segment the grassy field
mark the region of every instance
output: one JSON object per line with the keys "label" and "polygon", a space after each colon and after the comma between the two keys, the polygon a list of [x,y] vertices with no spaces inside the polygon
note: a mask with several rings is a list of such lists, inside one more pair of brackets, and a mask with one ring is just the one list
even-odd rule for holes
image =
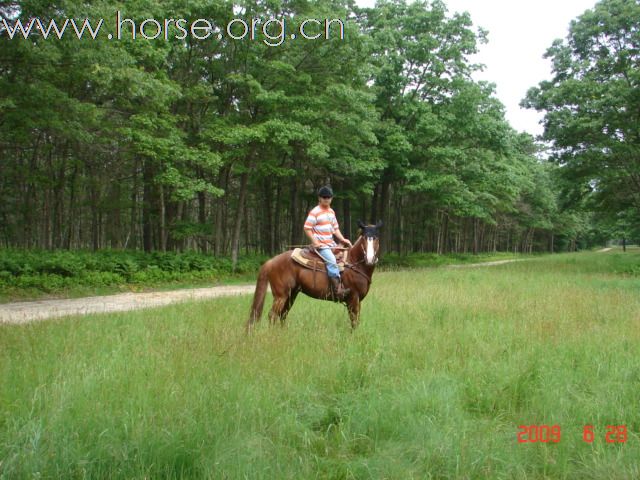
{"label": "grassy field", "polygon": [[[177,305],[160,309],[58,320],[22,326],[0,326],[0,478],[258,478],[262,479],[351,478],[634,479],[640,476],[640,252],[557,255],[481,269],[427,269],[376,273],[369,298],[364,301],[361,327],[351,334],[344,307],[299,296],[285,328],[269,327],[264,320],[253,336],[245,337],[242,330],[251,302],[248,296]],[[561,425],[560,443],[517,443],[518,425]],[[610,444],[605,441],[607,425],[627,425],[627,442]],[[589,444],[582,439],[584,425],[594,425],[595,440]]]}

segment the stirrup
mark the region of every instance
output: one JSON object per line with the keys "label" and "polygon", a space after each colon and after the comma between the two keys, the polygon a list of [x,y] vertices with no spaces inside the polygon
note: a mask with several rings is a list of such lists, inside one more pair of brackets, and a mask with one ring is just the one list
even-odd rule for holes
{"label": "stirrup", "polygon": [[342,278],[337,276],[338,280],[334,283],[333,278],[337,278],[335,277],[329,277],[330,288],[333,301],[337,302],[346,300],[346,298],[351,292],[351,288],[346,288],[342,282]]}

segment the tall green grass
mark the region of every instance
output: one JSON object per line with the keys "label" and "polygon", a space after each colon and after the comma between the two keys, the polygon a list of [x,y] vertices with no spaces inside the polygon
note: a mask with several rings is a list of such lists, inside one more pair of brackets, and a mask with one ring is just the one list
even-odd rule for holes
{"label": "tall green grass", "polygon": [[[299,297],[283,329],[264,323],[248,338],[242,333],[251,298],[244,296],[128,313],[88,316],[20,326],[0,326],[0,478],[334,478],[534,478],[628,479],[640,477],[640,412],[638,401],[640,386],[640,254],[587,253],[551,256],[488,268],[377,273],[363,307],[361,327],[351,334],[343,306]],[[560,443],[519,444],[516,439],[519,424],[559,424],[563,431]],[[606,425],[626,425],[629,432],[626,444],[605,443]],[[597,439],[591,444],[582,441],[583,425],[594,425]]]}

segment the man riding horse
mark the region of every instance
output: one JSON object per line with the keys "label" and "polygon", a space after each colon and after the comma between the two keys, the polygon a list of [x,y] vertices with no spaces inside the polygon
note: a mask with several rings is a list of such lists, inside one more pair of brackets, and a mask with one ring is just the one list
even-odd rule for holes
{"label": "man riding horse", "polygon": [[[272,324],[279,320],[283,324],[297,296],[301,292],[315,299],[340,301],[346,305],[353,330],[359,323],[361,303],[369,291],[379,252],[379,232],[382,222],[367,225],[358,220],[360,235],[353,245],[340,232],[335,213],[330,206],[333,195],[331,188],[326,186],[318,190],[319,204],[310,211],[304,226],[305,231],[319,257],[315,260],[316,255],[299,248],[283,252],[266,261],[260,268],[249,317],[246,327],[248,333],[260,319],[269,286],[273,296],[273,303],[268,316]],[[350,247],[342,259],[343,265],[338,267],[332,248],[336,247],[334,236],[341,242]],[[318,271],[324,273],[326,267],[327,275],[317,275]],[[348,288],[342,288],[341,279]],[[345,268],[341,276],[339,268]]]}
{"label": "man riding horse", "polygon": [[312,248],[320,255],[325,262],[334,300],[342,301],[346,299],[351,290],[343,287],[340,276],[340,271],[334,254],[332,249],[337,247],[334,236],[344,245],[350,247],[352,246],[351,241],[343,236],[340,231],[338,222],[334,210],[330,207],[333,196],[333,192],[330,186],[323,186],[318,191],[318,205],[310,211],[304,224],[304,232],[310,240]]}

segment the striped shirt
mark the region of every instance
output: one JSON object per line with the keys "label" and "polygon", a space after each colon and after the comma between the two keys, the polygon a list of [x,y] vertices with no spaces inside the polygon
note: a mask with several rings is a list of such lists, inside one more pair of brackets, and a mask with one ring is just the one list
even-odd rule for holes
{"label": "striped shirt", "polygon": [[333,209],[329,207],[325,209],[318,205],[309,212],[309,213],[304,225],[304,230],[311,230],[313,238],[320,243],[324,246],[331,247],[337,246],[333,238],[333,232],[339,228],[335,213]]}

